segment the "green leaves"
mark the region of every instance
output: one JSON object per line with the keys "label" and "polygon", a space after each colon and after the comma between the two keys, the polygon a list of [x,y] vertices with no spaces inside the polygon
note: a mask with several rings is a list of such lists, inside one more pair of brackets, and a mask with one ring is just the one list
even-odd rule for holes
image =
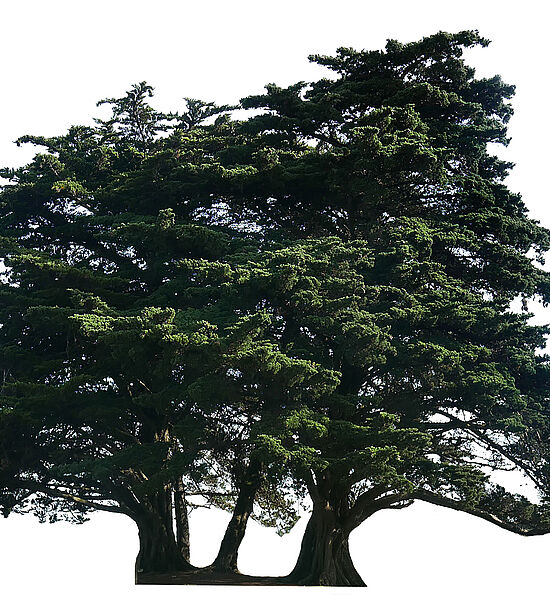
{"label": "green leaves", "polygon": [[[295,518],[288,502],[301,496],[307,479],[310,491],[353,515],[354,523],[395,496],[400,503],[422,489],[470,510],[498,510],[509,519],[542,519],[542,512],[488,488],[483,468],[496,468],[505,459],[527,470],[541,487],[548,479],[548,449],[539,432],[548,429],[548,366],[546,356],[537,356],[549,331],[508,310],[515,296],[549,298],[548,277],[532,259],[550,248],[550,233],[529,217],[521,198],[503,185],[511,165],[490,154],[491,143],[506,143],[512,88],[499,78],[479,79],[463,59],[463,49],[489,43],[476,32],[438,33],[408,45],[391,40],[381,52],[340,48],[335,55],[310,57],[333,71],[333,78],[287,86],[267,85],[265,94],[244,98],[239,106],[263,111],[241,121],[230,118],[231,107],[186,98],[183,112],[162,114],[149,105],[154,90],[144,82],[134,85],[124,96],[103,100],[112,115],[90,127],[77,126],[56,137],[25,136],[18,141],[44,148],[26,168],[1,171],[13,179],[0,193],[0,245],[7,270],[0,285],[0,340],[4,380],[0,404],[0,432],[15,444],[15,453],[0,448],[0,492],[9,511],[22,501],[20,478],[80,494],[103,495],[122,508],[131,496],[143,502],[179,478],[206,492],[235,492],[252,457],[265,471],[260,500],[262,518],[285,529]],[[66,510],[53,502],[35,510]]]}

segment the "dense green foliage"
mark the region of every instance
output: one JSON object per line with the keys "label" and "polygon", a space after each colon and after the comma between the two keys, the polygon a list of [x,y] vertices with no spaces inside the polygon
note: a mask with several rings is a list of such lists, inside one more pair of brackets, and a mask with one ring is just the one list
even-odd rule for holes
{"label": "dense green foliage", "polygon": [[[153,88],[138,83],[124,97],[100,101],[112,107],[112,118],[50,138],[24,136],[20,141],[45,148],[27,167],[1,172],[9,181],[0,194],[0,253],[6,266],[1,286],[0,503],[5,514],[33,510],[40,518],[81,520],[93,508],[125,513],[138,523],[141,542],[138,570],[161,571],[188,567],[187,506],[200,501],[234,511],[215,566],[236,569],[236,555],[249,513],[284,532],[295,523],[299,502],[309,494],[312,513],[292,582],[361,585],[346,548],[349,533],[379,509],[404,507],[419,499],[468,512],[522,534],[546,533],[550,525],[544,494],[548,490],[549,364],[543,349],[548,328],[529,325],[529,313],[515,314],[509,305],[516,297],[550,299],[549,278],[537,263],[550,248],[550,232],[528,217],[524,203],[503,183],[511,165],[490,154],[489,143],[505,143],[513,89],[498,77],[479,80],[462,59],[463,48],[489,43],[474,32],[440,33],[410,45],[389,41],[384,52],[340,49],[335,57],[311,57],[332,71],[329,79],[284,88],[269,84],[264,95],[242,99],[242,107],[262,109],[246,120],[233,120],[230,107],[188,99],[183,114],[160,114],[148,104]],[[540,505],[495,485],[490,473],[511,467],[521,469],[541,491]]]}

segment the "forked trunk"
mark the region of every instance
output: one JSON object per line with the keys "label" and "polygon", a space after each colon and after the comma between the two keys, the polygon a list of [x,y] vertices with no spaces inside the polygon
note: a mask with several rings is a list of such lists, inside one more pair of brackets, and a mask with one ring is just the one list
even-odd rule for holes
{"label": "forked trunk", "polygon": [[174,538],[168,535],[164,528],[158,524],[158,519],[146,519],[138,523],[138,527],[140,546],[139,552],[136,561],[136,576],[143,573],[158,572],[167,572],[184,570],[189,567],[177,546]]}
{"label": "forked trunk", "polygon": [[140,549],[136,561],[136,582],[139,583],[139,576],[146,573],[179,571],[189,569],[190,566],[176,540],[173,527],[172,513],[171,490],[167,489],[150,497],[144,502],[143,509],[135,520],[138,526]]}
{"label": "forked trunk", "polygon": [[292,572],[284,578],[286,582],[296,585],[347,586],[362,587],[366,585],[355,568],[350,554],[348,541],[349,535],[341,525],[332,510],[328,509],[315,508],[305,531],[297,563]]}

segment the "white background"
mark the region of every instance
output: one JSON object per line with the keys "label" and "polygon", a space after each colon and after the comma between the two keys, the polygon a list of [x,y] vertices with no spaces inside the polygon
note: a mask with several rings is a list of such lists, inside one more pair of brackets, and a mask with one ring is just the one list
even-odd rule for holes
{"label": "white background", "polygon": [[[498,154],[518,164],[508,182],[513,191],[521,191],[532,215],[550,227],[548,200],[548,69],[547,22],[543,2],[528,0],[517,2],[486,0],[452,2],[419,0],[355,1],[214,1],[202,3],[171,0],[71,0],[4,0],[0,17],[0,54],[2,61],[0,104],[0,166],[23,165],[33,153],[29,148],[16,148],[12,141],[25,133],[52,135],[64,132],[72,124],[87,123],[100,114],[94,103],[104,97],[121,96],[133,83],[145,80],[157,89],[155,106],[162,110],[181,110],[183,96],[231,104],[243,96],[260,92],[268,81],[282,85],[322,77],[324,70],[307,62],[308,53],[333,53],[338,46],[372,49],[382,48],[387,37],[409,42],[442,30],[476,29],[494,41],[488,48],[469,51],[467,57],[482,77],[500,73],[507,82],[516,84],[515,113],[510,126],[511,146]],[[289,598],[364,598],[369,600],[489,598],[499,600],[548,597],[545,571],[550,553],[550,535],[540,538],[522,538],[467,515],[419,503],[407,510],[381,512],[360,527],[352,536],[351,547],[356,566],[368,584],[368,589],[224,588],[226,598],[274,598],[282,593]],[[40,525],[31,517],[14,516],[0,522],[0,595],[27,598],[38,596],[87,599],[180,598],[183,593],[206,599],[223,592],[213,587],[133,587],[133,564],[137,548],[137,533],[131,520],[111,514],[97,514],[87,525]],[[304,524],[282,538],[252,522],[243,544],[239,568],[251,574],[277,574],[287,572],[294,565]],[[196,564],[206,564],[213,558],[228,516],[220,512],[203,510],[192,513],[192,558]],[[549,311],[535,307],[537,323],[550,321]]]}

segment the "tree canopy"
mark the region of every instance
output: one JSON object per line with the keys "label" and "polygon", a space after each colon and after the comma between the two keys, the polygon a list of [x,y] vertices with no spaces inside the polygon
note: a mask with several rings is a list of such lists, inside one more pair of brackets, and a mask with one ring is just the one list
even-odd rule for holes
{"label": "tree canopy", "polygon": [[[340,48],[335,55],[309,57],[329,70],[326,79],[282,88],[268,84],[265,94],[243,98],[238,108],[187,98],[182,113],[161,114],[148,103],[154,90],[142,81],[121,97],[99,101],[112,109],[111,117],[51,138],[28,135],[17,140],[43,149],[27,166],[0,172],[8,181],[0,193],[0,254],[5,265],[0,286],[0,330],[3,379],[0,397],[0,505],[4,513],[33,512],[41,519],[83,521],[90,510],[124,513],[136,522],[141,540],[135,578],[174,571],[199,573],[189,562],[188,510],[195,505],[214,505],[233,512],[211,572],[237,572],[237,554],[250,516],[285,533],[296,523],[301,503],[309,503],[311,514],[294,571],[279,582],[312,585],[364,585],[349,554],[348,534],[380,509],[407,507],[417,499],[472,514],[521,535],[549,532],[549,360],[543,352],[548,327],[529,324],[530,313],[511,310],[514,299],[550,301],[549,277],[541,265],[550,246],[550,232],[529,217],[524,201],[505,186],[511,164],[491,154],[491,144],[506,144],[514,88],[497,77],[479,80],[463,58],[463,49],[490,43],[473,30],[454,34],[440,33],[406,45],[390,39],[382,52]],[[540,493],[538,504],[501,487],[492,474],[511,469],[523,471]],[[255,109],[251,117],[235,119],[234,108]]]}

